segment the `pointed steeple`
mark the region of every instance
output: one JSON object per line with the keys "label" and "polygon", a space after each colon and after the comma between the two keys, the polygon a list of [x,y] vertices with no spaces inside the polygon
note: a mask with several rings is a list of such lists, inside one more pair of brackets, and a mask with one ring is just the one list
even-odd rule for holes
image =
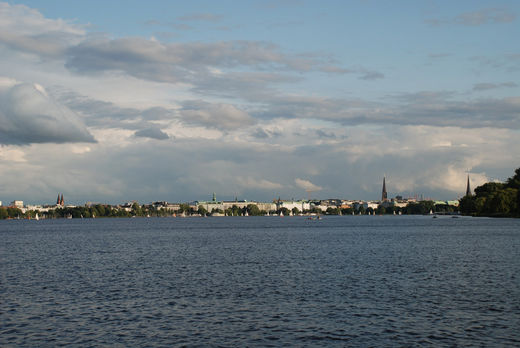
{"label": "pointed steeple", "polygon": [[388,200],[387,196],[386,185],[386,176],[384,176],[383,181],[382,196],[381,201],[385,202],[386,201]]}
{"label": "pointed steeple", "polygon": [[60,194],[58,193],[56,204],[57,205],[61,204],[60,203]]}
{"label": "pointed steeple", "polygon": [[62,206],[64,206],[64,199],[63,194],[61,195],[60,204]]}
{"label": "pointed steeple", "polygon": [[467,181],[466,196],[470,196],[472,195],[471,193],[470,182],[469,173],[467,176]]}

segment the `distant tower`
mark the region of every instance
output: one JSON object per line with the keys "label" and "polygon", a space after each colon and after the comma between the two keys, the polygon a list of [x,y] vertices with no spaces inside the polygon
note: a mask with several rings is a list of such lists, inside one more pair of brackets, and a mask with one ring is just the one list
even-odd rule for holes
{"label": "distant tower", "polygon": [[388,200],[387,195],[386,187],[386,183],[385,181],[386,177],[384,177],[383,180],[382,197],[381,201],[386,202]]}
{"label": "distant tower", "polygon": [[58,194],[56,204],[57,205],[61,204],[60,203],[60,194]]}
{"label": "distant tower", "polygon": [[215,202],[216,202],[216,193],[214,192],[213,194],[212,201]]}
{"label": "distant tower", "polygon": [[469,173],[467,176],[467,181],[466,196],[470,196],[472,195],[471,193],[470,182]]}
{"label": "distant tower", "polygon": [[64,199],[63,194],[61,195],[60,204],[62,206],[64,206]]}

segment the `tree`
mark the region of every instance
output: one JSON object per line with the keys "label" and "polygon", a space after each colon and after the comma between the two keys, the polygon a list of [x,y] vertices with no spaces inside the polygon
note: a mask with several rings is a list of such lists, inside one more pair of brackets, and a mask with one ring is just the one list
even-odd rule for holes
{"label": "tree", "polygon": [[202,205],[199,205],[197,210],[198,214],[202,216],[206,216],[208,212]]}
{"label": "tree", "polygon": [[515,170],[515,175],[507,180],[506,183],[489,182],[475,188],[475,196],[461,198],[459,206],[461,213],[466,215],[487,216],[515,216],[520,217],[520,168]]}
{"label": "tree", "polygon": [[339,208],[335,207],[331,207],[329,206],[326,210],[326,214],[329,215],[338,215],[339,213]]}
{"label": "tree", "polygon": [[412,202],[408,203],[405,209],[406,214],[427,214],[434,209],[434,202],[432,201],[420,201],[418,202]]}
{"label": "tree", "polygon": [[262,215],[260,210],[257,205],[253,204],[249,204],[247,207],[247,209],[248,215],[253,216],[257,216]]}
{"label": "tree", "polygon": [[515,171],[515,175],[507,180],[507,187],[512,188],[519,190],[520,190],[520,168],[517,168]]}

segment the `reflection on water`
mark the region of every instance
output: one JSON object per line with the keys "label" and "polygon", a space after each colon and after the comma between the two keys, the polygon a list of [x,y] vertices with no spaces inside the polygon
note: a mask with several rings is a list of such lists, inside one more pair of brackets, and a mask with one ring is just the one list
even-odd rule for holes
{"label": "reflection on water", "polygon": [[520,220],[460,218],[348,216],[313,221],[298,217],[102,219],[27,221],[0,221],[0,323],[0,346],[53,346],[58,344],[144,346],[200,345],[245,346],[520,346],[520,257]]}

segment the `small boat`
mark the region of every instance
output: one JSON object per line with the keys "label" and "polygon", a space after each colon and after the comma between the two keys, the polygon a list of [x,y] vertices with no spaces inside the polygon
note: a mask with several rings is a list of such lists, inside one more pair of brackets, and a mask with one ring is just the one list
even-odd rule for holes
{"label": "small boat", "polygon": [[35,215],[35,220],[39,220],[39,216],[37,212]]}

